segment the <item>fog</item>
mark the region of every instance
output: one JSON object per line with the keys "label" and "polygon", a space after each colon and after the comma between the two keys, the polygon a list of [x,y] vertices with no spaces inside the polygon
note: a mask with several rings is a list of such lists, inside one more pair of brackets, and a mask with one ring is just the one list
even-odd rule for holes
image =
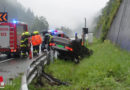
{"label": "fog", "polygon": [[35,17],[33,13],[33,11],[32,13],[30,9],[26,9],[25,11],[25,9],[21,4],[16,1],[18,0],[0,0],[0,12],[8,12],[8,22],[10,22],[14,19],[16,19],[16,20],[25,22],[30,25],[33,21],[33,20]]}
{"label": "fog", "polygon": [[87,20],[87,25],[88,27],[92,27],[92,24],[94,17],[98,15],[100,11],[106,4],[109,0],[18,0],[25,8],[29,8],[33,11],[35,15],[42,16],[43,16],[48,19],[46,20],[49,22],[50,28],[50,29],[53,28],[57,27],[64,26],[71,28],[73,30],[77,29],[77,28],[85,26],[84,25],[84,20],[85,16]]}

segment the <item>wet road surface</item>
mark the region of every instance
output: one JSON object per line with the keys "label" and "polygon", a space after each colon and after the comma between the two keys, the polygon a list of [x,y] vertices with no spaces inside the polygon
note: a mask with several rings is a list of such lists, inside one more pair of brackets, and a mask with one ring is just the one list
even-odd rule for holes
{"label": "wet road surface", "polygon": [[7,56],[1,56],[0,59],[0,76],[3,76],[5,84],[6,83],[8,83],[10,79],[12,80],[14,78],[25,72],[29,66],[32,61],[36,59],[34,58],[35,59],[23,58],[25,59],[19,58],[11,58],[9,59],[5,57]]}
{"label": "wet road surface", "polygon": [[5,60],[8,59],[6,55],[5,54],[1,54],[0,57],[0,63]]}

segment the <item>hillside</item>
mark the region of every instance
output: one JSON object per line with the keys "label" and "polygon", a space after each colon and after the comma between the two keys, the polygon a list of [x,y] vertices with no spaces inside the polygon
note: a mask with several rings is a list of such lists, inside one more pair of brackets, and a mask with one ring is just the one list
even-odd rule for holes
{"label": "hillside", "polygon": [[107,5],[102,11],[102,15],[99,16],[99,21],[98,19],[96,30],[95,32],[97,37],[99,37],[103,42],[106,39],[108,39],[112,41],[114,43],[118,45],[122,48],[126,50],[130,51],[130,37],[129,33],[130,33],[129,29],[130,27],[129,22],[130,24],[130,17],[129,19],[130,13],[129,9],[130,7],[130,0],[110,0]]}
{"label": "hillside", "polygon": [[112,42],[118,44],[116,45],[122,46],[120,47],[126,50],[130,51],[130,29],[129,31],[130,27],[130,16],[129,18],[130,14],[130,9],[129,11],[130,7],[130,0],[123,0],[118,12],[116,15],[116,17],[114,19],[110,29],[108,33],[108,34],[107,38],[111,40]]}

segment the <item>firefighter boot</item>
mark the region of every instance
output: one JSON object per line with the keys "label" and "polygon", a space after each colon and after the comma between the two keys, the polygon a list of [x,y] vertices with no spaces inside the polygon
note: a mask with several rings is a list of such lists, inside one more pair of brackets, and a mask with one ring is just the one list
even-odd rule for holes
{"label": "firefighter boot", "polygon": [[21,52],[21,56],[22,58],[26,58],[27,57],[26,53]]}

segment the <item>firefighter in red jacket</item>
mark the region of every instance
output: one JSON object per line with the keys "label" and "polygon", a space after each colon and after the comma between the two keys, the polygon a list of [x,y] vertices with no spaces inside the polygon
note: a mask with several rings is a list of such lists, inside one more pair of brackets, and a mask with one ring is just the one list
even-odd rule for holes
{"label": "firefighter in red jacket", "polygon": [[34,31],[33,34],[31,41],[33,46],[33,55],[35,56],[39,54],[39,47],[41,43],[42,45],[42,37],[40,36],[38,31]]}

